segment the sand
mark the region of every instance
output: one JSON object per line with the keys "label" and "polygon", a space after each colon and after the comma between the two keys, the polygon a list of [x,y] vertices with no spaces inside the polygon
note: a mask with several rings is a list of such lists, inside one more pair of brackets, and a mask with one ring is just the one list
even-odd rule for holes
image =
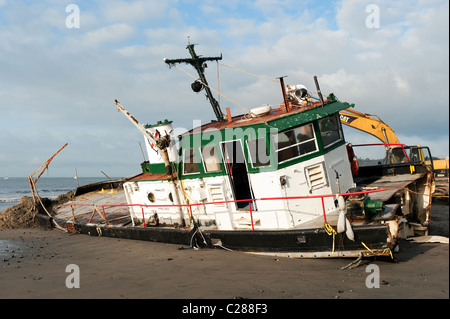
{"label": "sand", "polygon": [[[386,260],[364,260],[357,268],[340,270],[353,259],[306,259],[280,258],[227,251],[222,249],[195,249],[185,246],[74,234],[70,235],[58,230],[43,230],[36,228],[23,229],[0,229],[0,298],[27,299],[94,299],[127,298],[166,299],[272,299],[421,299],[426,298],[449,299],[449,245],[444,243],[401,241],[397,264]],[[430,235],[448,237],[448,205],[434,205]],[[76,264],[79,270],[79,288],[67,288],[66,279],[75,275],[70,270],[66,273],[66,266]],[[368,288],[366,284],[373,272],[368,271],[373,264],[379,267],[379,288]]]}

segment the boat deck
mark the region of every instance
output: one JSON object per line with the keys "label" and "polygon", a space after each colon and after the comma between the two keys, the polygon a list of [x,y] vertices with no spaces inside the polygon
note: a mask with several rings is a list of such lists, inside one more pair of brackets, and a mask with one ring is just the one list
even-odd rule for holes
{"label": "boat deck", "polygon": [[[66,227],[68,222],[74,223],[91,224],[114,226],[131,226],[131,218],[124,191],[122,187],[108,190],[96,190],[77,196],[71,201],[53,208],[54,219],[61,227]],[[385,201],[389,200],[394,194],[425,175],[420,173],[411,175],[391,175],[379,177],[378,179],[360,179],[357,185],[367,187],[386,188],[386,191],[370,194],[371,199]],[[323,217],[319,217],[315,219],[293,228],[297,229],[301,228],[305,229],[318,228],[322,228],[324,223]],[[332,213],[327,215],[327,223],[336,228],[339,213]],[[202,227],[202,229],[209,229],[209,227]]]}
{"label": "boat deck", "polygon": [[53,217],[56,222],[61,226],[65,226],[68,221],[74,221],[84,223],[106,224],[111,225],[122,226],[130,223],[131,220],[128,206],[114,206],[117,205],[127,205],[125,194],[122,188],[110,190],[94,191],[78,196],[73,200],[64,204],[54,207],[53,211],[55,214]]}
{"label": "boat deck", "polygon": [[367,182],[363,180],[356,180],[357,186],[363,186],[369,188],[385,188],[386,191],[375,193],[370,194],[370,198],[374,200],[378,200],[385,201],[389,200],[394,194],[402,189],[404,189],[415,181],[423,177],[426,173],[417,173],[419,174],[408,175],[404,174],[400,175],[391,175],[383,176],[373,181]]}

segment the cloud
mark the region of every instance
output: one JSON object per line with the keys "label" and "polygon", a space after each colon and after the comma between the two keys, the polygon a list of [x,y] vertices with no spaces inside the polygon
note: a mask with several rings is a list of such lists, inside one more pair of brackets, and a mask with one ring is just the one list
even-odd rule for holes
{"label": "cloud", "polygon": [[96,46],[101,45],[105,43],[113,43],[117,44],[124,40],[128,39],[134,35],[135,31],[133,27],[124,23],[120,23],[116,24],[110,25],[91,31],[87,32],[82,39],[82,44],[88,46]]}
{"label": "cloud", "polygon": [[100,5],[104,18],[108,21],[119,21],[131,23],[139,23],[143,22],[150,23],[154,21],[160,21],[164,16],[168,9],[173,5],[173,1],[140,0],[134,1],[110,0],[106,1],[101,1]]}
{"label": "cloud", "polygon": [[[80,1],[81,29],[66,29],[65,24],[65,5],[51,0],[38,2],[0,1],[0,112],[0,175],[23,176],[37,169],[27,159],[45,160],[65,143],[70,142],[54,169],[59,175],[72,176],[74,166],[84,165],[79,174],[97,174],[102,168],[111,175],[124,176],[139,169],[141,134],[115,108],[113,101],[116,97],[139,121],[152,123],[167,118],[174,121],[174,127],[190,129],[194,118],[206,123],[215,117],[203,93],[195,94],[190,89],[191,78],[176,68],[169,69],[162,59],[189,57],[186,47],[188,36],[199,54],[206,56],[224,55],[221,63],[273,79],[287,74],[287,83],[304,84],[314,91],[313,75],[318,76],[322,91],[326,94],[332,92],[341,100],[356,104],[357,110],[378,115],[394,128],[401,141],[414,144],[429,145],[435,156],[448,156],[448,1],[419,1],[407,2],[380,0],[380,28],[368,29],[364,23],[367,17],[366,6],[373,2],[344,0],[326,5],[308,1],[206,1],[201,4],[194,1]],[[217,64],[208,62],[207,75],[211,86],[245,107],[250,108],[266,104],[279,104],[282,100],[279,83],[219,66],[220,82],[217,81]],[[229,106],[234,114],[244,113],[241,108],[221,97],[222,109]],[[361,141],[368,138],[346,129],[346,136]],[[194,76],[196,71],[189,65],[179,65]]]}

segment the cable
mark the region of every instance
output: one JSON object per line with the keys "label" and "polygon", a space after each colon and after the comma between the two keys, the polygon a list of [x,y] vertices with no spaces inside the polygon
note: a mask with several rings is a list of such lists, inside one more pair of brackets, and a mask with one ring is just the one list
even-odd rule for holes
{"label": "cable", "polygon": [[340,268],[342,270],[344,270],[348,268],[352,269],[356,267],[360,264],[362,260],[363,254],[360,252],[357,259],[353,261],[347,265]]}
{"label": "cable", "polygon": [[249,110],[239,104],[226,96],[222,94],[216,90],[207,85],[177,65],[175,63],[174,66],[182,71],[188,75],[193,78],[198,82],[212,90],[218,94],[222,96],[234,104],[245,110],[246,112],[251,113],[255,116],[257,117],[268,126],[271,127],[267,122],[268,121],[263,120],[259,115],[253,113]]}
{"label": "cable", "polygon": [[237,71],[241,72],[258,77],[275,82],[279,82],[275,80],[267,77],[262,76],[245,71],[229,66],[221,63],[217,63],[221,65]]}
{"label": "cable", "polygon": [[195,247],[193,244],[194,239],[197,232],[199,232],[202,238],[203,238],[203,242],[207,247],[207,243],[206,240],[197,224],[194,221],[194,226],[195,230],[192,235],[191,238],[190,242],[190,246],[197,250],[200,248],[197,244],[197,242],[195,239]]}

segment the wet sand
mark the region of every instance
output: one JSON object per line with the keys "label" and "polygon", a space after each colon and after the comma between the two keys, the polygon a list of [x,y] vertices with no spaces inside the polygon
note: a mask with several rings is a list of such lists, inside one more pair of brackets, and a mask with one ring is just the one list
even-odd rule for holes
{"label": "wet sand", "polygon": [[[365,260],[356,268],[343,270],[339,269],[350,263],[353,259],[297,259],[262,256],[216,249],[206,249],[194,250],[186,246],[110,238],[94,237],[79,234],[69,235],[58,230],[32,229],[0,229],[0,298],[25,299],[68,299],[75,298],[84,299],[137,298],[160,299],[305,299],[421,299],[426,298],[449,299],[449,245],[442,243],[422,243],[411,241],[401,241],[397,264],[386,259]],[[448,236],[448,205],[434,205],[429,235]],[[369,275],[367,265],[378,265],[380,273],[380,288],[369,288],[365,285]],[[79,267],[80,288],[66,288],[66,278],[74,274],[65,268],[72,263]]]}

